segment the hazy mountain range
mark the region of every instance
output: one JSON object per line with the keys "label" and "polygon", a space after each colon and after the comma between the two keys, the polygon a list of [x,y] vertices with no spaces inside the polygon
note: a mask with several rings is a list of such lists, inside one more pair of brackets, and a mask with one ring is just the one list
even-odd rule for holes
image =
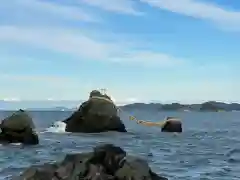
{"label": "hazy mountain range", "polygon": [[221,102],[209,101],[210,102],[206,102],[199,104],[185,104],[173,103],[169,104],[153,103],[148,104],[142,103],[138,103],[130,104],[120,107],[124,110],[139,110],[158,111],[209,111],[213,112],[226,111],[240,111],[240,104],[236,103],[225,103]]}
{"label": "hazy mountain range", "polygon": [[[135,103],[124,105],[119,107],[127,111],[138,110],[159,111],[240,111],[240,104],[236,103],[226,103],[220,102],[210,101],[205,103],[197,104],[187,104],[173,103],[169,104],[153,103]],[[83,101],[84,100],[76,101],[65,100],[63,101],[57,101],[53,100],[49,101],[6,101],[0,100],[0,110],[15,110],[19,109],[36,110],[41,111],[39,110],[54,111],[58,111],[62,110],[66,111],[70,110],[70,111],[74,110],[79,107],[79,106]]]}

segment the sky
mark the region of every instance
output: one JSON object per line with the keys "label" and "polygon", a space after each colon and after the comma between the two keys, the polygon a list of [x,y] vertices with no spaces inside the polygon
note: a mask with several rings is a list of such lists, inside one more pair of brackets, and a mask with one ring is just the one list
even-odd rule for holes
{"label": "sky", "polygon": [[240,102],[240,70],[240,0],[234,0],[13,0],[0,2],[0,100],[76,100],[88,98],[89,92],[93,89],[105,88],[110,95],[117,101],[126,102],[147,102],[151,101],[170,102],[193,103],[212,100],[230,102]]}

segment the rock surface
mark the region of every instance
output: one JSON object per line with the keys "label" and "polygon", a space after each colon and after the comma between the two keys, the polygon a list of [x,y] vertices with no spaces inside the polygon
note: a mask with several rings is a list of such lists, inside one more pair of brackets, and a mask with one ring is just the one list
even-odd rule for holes
{"label": "rock surface", "polygon": [[54,164],[44,164],[40,166],[33,166],[29,168],[25,171],[18,177],[12,178],[15,180],[167,180],[167,178],[162,177],[153,172],[145,161],[141,159],[127,156],[125,151],[119,147],[109,144],[104,145],[95,147],[93,151],[89,153],[73,154],[66,155],[65,159],[61,162],[58,162]]}
{"label": "rock surface", "polygon": [[78,110],[73,113],[69,118],[63,121],[64,122],[66,123],[66,132],[75,132],[92,133],[96,133],[110,131],[126,132],[125,126],[118,115],[118,111],[116,106],[112,100],[106,95],[102,95],[95,92],[97,91],[92,91],[95,93],[91,93],[90,96],[89,100],[85,102],[80,106]]}
{"label": "rock surface", "polygon": [[161,132],[176,132],[181,133],[183,131],[182,128],[182,124],[180,120],[176,120],[172,119],[173,120],[169,119],[171,120],[167,120],[164,124],[161,130],[163,131]]}
{"label": "rock surface", "polygon": [[0,143],[21,143],[30,145],[34,145],[39,143],[39,141],[38,136],[34,130],[35,128],[35,126],[33,122],[31,117],[23,110],[19,109],[21,110],[17,111],[10,116],[6,118],[3,120],[2,121],[0,125],[1,130],[0,137]]}

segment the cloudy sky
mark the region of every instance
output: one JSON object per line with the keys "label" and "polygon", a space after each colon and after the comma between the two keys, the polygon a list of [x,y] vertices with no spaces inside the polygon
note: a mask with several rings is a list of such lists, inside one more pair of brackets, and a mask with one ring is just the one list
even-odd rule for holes
{"label": "cloudy sky", "polygon": [[164,102],[196,102],[208,100],[229,101],[240,102],[240,18],[240,2],[236,0],[7,0],[2,0],[0,6],[0,85],[0,99],[12,99],[37,100],[54,99],[77,100],[87,98],[89,91],[95,88],[106,88],[111,95],[118,101],[138,100],[143,101],[156,100]]}

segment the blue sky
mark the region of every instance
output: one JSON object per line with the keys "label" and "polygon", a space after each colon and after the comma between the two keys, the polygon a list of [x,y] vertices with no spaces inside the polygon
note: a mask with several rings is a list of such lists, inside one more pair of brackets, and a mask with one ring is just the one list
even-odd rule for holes
{"label": "blue sky", "polygon": [[118,101],[130,102],[134,100],[143,101],[157,100],[164,102],[197,102],[211,100],[234,102],[240,102],[240,84],[239,80],[240,74],[240,2],[236,0],[140,0],[13,0],[9,1],[2,1],[0,7],[0,53],[1,57],[0,74],[0,99],[43,100],[51,98],[52,99],[78,100],[87,98],[89,91],[96,88],[107,88],[109,93]]}

